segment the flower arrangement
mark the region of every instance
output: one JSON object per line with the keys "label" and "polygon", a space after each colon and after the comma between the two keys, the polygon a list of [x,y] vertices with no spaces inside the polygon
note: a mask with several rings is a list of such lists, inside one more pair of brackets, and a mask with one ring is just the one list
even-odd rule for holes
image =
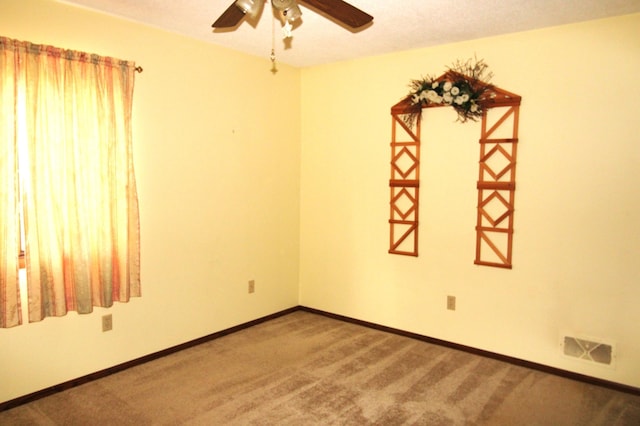
{"label": "flower arrangement", "polygon": [[407,105],[405,122],[410,125],[420,116],[423,107],[431,105],[450,105],[456,110],[458,117],[456,121],[465,122],[469,120],[475,121],[483,116],[483,110],[480,101],[485,98],[493,87],[489,82],[492,76],[483,60],[477,60],[473,61],[470,59],[464,62],[457,61],[444,75],[437,79],[431,77],[427,77],[420,80],[413,80],[410,85],[411,91],[405,98]]}

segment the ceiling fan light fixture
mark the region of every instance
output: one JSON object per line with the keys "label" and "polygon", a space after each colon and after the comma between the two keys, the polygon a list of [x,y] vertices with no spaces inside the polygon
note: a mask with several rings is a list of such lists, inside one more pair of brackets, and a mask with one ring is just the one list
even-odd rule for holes
{"label": "ceiling fan light fixture", "polygon": [[286,20],[291,23],[300,18],[301,18],[302,14],[302,13],[298,5],[294,3],[292,6],[282,11],[282,13]]}
{"label": "ceiling fan light fixture", "polygon": [[256,16],[260,13],[264,0],[236,0],[235,5],[239,8],[246,14],[252,17]]}
{"label": "ceiling fan light fixture", "polygon": [[296,3],[293,6],[280,12],[285,21],[292,23],[296,20],[301,18],[302,16],[302,12]]}
{"label": "ceiling fan light fixture", "polygon": [[288,10],[290,8],[297,5],[295,0],[272,0],[272,4],[277,10],[282,11]]}

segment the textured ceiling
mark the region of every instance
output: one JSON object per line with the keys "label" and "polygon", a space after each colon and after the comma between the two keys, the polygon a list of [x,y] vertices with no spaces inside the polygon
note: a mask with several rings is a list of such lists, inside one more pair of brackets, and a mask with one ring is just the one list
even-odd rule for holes
{"label": "textured ceiling", "polygon": [[[302,22],[293,32],[293,38],[286,47],[281,36],[280,22],[275,23],[275,49],[277,61],[299,67],[311,66],[344,60],[491,36],[620,15],[640,12],[640,0],[365,0],[348,0],[351,4],[374,16],[373,24],[355,33],[300,4],[303,13]],[[63,0],[64,3],[73,4],[104,12],[257,56],[269,57],[272,45],[273,21],[270,8],[265,7],[257,22],[251,22],[245,17],[235,29],[222,31],[212,29],[211,25],[235,0]]]}

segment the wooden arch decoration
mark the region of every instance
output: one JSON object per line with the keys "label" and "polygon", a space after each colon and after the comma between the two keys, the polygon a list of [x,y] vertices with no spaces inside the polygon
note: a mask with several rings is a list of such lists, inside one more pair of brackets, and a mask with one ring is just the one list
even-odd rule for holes
{"label": "wooden arch decoration", "polygon": [[[475,264],[512,269],[512,251],[514,222],[519,110],[522,97],[492,85],[477,102],[482,110],[481,123],[479,173],[477,184],[478,196],[477,207]],[[414,121],[407,120],[408,113],[412,108],[410,98],[405,98],[391,108],[392,122],[390,195],[390,254],[418,256],[419,195],[420,182],[420,148],[421,120],[419,115]],[[452,75],[450,71],[433,81],[448,81]],[[443,104],[428,104],[422,108],[448,106]],[[489,115],[498,117],[492,122]]]}

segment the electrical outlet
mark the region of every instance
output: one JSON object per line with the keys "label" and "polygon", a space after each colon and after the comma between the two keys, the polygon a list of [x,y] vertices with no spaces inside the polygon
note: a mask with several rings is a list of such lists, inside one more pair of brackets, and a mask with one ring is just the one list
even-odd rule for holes
{"label": "electrical outlet", "polygon": [[112,330],[112,314],[109,314],[102,316],[102,331],[104,332]]}
{"label": "electrical outlet", "polygon": [[248,283],[248,293],[254,293],[255,291],[255,280],[250,280]]}
{"label": "electrical outlet", "polygon": [[456,308],[456,297],[454,296],[449,296],[451,295],[447,296],[447,309],[450,310],[455,310]]}

